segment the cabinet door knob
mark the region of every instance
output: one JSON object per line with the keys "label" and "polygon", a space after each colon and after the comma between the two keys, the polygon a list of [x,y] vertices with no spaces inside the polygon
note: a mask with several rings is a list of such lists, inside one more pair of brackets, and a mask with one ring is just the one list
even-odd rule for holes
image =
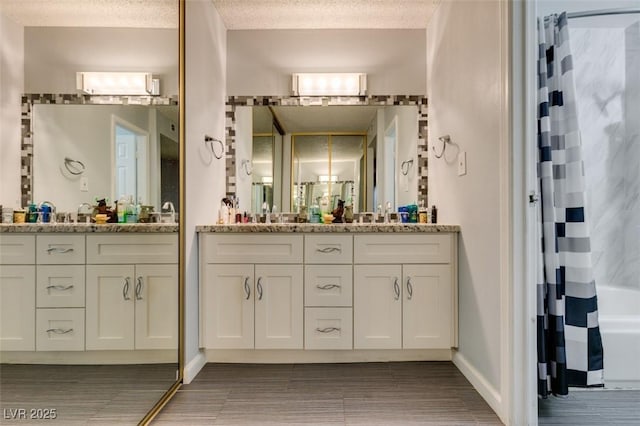
{"label": "cabinet door knob", "polygon": [[263,288],[261,284],[262,277],[259,277],[256,285],[257,289],[258,296],[258,300],[262,300],[263,294]]}
{"label": "cabinet door knob", "polygon": [[406,286],[407,284],[407,299],[410,300],[412,299],[413,289],[411,282],[411,278],[409,277],[408,276]]}
{"label": "cabinet door knob", "polygon": [[124,301],[125,300],[130,300],[130,298],[128,294],[130,285],[130,277],[126,277],[125,279],[125,283],[123,287],[122,293]]}
{"label": "cabinet door knob", "polygon": [[135,294],[136,300],[142,300],[142,294],[141,296],[142,289],[142,285],[143,285],[142,281],[142,277],[138,277],[137,280],[135,288]]}
{"label": "cabinet door knob", "polygon": [[395,292],[394,300],[399,300],[400,296],[400,287],[398,283],[398,279],[399,278],[395,277],[393,287],[394,285],[394,294]]}
{"label": "cabinet door knob", "polygon": [[249,300],[251,294],[250,287],[248,281],[249,281],[249,277],[245,277],[244,283],[245,299],[245,300]]}

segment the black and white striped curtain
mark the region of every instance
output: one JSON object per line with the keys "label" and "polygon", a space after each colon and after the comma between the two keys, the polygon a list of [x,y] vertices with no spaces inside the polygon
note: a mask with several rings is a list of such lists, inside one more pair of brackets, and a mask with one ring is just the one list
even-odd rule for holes
{"label": "black and white striped curtain", "polygon": [[538,206],[538,221],[537,332],[538,354],[538,395],[544,399],[551,393],[558,396],[567,395],[569,386],[603,386],[603,353],[598,321],[597,298],[591,263],[590,237],[585,215],[584,168],[580,134],[578,125],[574,78],[566,13],[546,17],[538,22],[539,59],[538,64],[538,176],[540,199]]}

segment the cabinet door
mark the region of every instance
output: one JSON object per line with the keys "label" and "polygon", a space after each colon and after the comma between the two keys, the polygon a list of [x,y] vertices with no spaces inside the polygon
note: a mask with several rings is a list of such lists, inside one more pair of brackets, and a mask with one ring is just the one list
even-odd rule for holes
{"label": "cabinet door", "polygon": [[207,264],[203,269],[204,275],[201,280],[202,290],[202,310],[201,314],[203,342],[204,347],[216,349],[253,349],[254,345],[254,266],[250,264]]}
{"label": "cabinet door", "polygon": [[0,351],[35,351],[35,266],[1,265],[0,270]]}
{"label": "cabinet door", "polygon": [[403,349],[439,348],[449,349],[452,345],[452,278],[450,265],[403,265],[403,284],[404,288],[403,303]]}
{"label": "cabinet door", "polygon": [[135,306],[135,349],[178,349],[178,306],[176,302],[178,298],[178,266],[174,264],[166,265],[136,265],[135,270],[136,275],[134,288]]}
{"label": "cabinet door", "polygon": [[400,349],[402,341],[402,326],[401,322],[402,316],[402,288],[401,284],[402,270],[401,265],[354,265],[354,349]]}
{"label": "cabinet door", "polygon": [[303,349],[303,270],[302,265],[255,265],[256,284],[255,305],[255,349]]}
{"label": "cabinet door", "polygon": [[134,349],[135,270],[133,265],[87,265],[86,298],[86,350],[129,350]]}

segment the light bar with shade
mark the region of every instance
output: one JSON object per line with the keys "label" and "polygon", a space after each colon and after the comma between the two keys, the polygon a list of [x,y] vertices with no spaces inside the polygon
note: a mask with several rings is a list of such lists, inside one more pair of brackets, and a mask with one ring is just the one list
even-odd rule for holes
{"label": "light bar with shade", "polygon": [[366,73],[294,73],[292,76],[292,89],[294,96],[358,96],[366,94],[367,78]]}
{"label": "light bar with shade", "polygon": [[319,175],[318,178],[318,182],[322,183],[331,182],[337,182],[338,178],[338,176],[336,175]]}
{"label": "light bar with shade", "polygon": [[159,85],[159,79],[153,79],[151,73],[139,72],[76,72],[76,85],[78,90],[91,95],[132,95],[155,96],[160,94]]}

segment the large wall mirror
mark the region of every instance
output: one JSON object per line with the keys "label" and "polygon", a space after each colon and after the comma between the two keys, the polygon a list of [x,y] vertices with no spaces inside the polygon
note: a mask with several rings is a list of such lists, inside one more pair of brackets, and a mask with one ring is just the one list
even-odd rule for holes
{"label": "large wall mirror", "polygon": [[[323,211],[330,211],[337,207],[338,200],[343,200],[355,213],[374,211],[389,204],[394,210],[401,206],[414,203],[426,203],[426,168],[427,164],[426,141],[426,98],[418,96],[326,99],[243,97],[230,97],[227,108],[232,112],[227,142],[227,169],[233,172],[227,175],[227,194],[239,197],[241,209],[257,213],[276,207],[278,211],[298,213],[316,207]],[[251,202],[242,203],[245,198]]]}
{"label": "large wall mirror", "polygon": [[[23,111],[17,126],[23,130],[21,140],[1,142],[21,144],[21,207],[50,201],[60,213],[70,213],[72,218],[84,203],[95,206],[98,199],[106,198],[111,206],[120,198],[130,198],[151,211],[162,212],[170,205],[179,215],[181,193],[180,183],[181,151],[179,59],[180,49],[180,0],[163,0],[151,2],[87,1],[45,2],[33,0],[3,0],[0,10],[3,25],[24,41],[24,75],[10,77],[16,81],[15,91],[22,94],[15,106]],[[166,259],[166,265],[127,265],[134,271],[148,271],[148,284],[162,286],[161,300],[150,302],[142,310],[143,291],[132,281],[130,297],[137,303],[127,311],[108,312],[110,293],[105,290],[99,306],[90,314],[88,290],[78,300],[77,314],[85,316],[83,324],[95,321],[101,339],[100,344],[91,344],[88,330],[72,330],[83,335],[83,343],[72,350],[57,350],[36,345],[35,350],[13,350],[0,346],[0,400],[5,416],[28,416],[13,418],[18,423],[30,424],[35,420],[55,419],[59,424],[138,424],[178,386],[180,352],[178,249],[174,257]],[[161,81],[159,96],[87,95],[76,91],[76,74],[80,71],[145,71]],[[87,263],[67,267],[81,273],[88,289],[95,272],[106,284],[116,265],[91,265]],[[174,216],[163,232],[179,239],[179,227]],[[121,340],[119,325],[128,327],[131,340]],[[67,328],[61,325],[51,331],[64,340]],[[36,279],[47,268],[33,265]],[[63,290],[70,287],[60,281],[51,286]],[[2,40],[3,55],[12,42]],[[118,344],[109,345],[110,334]],[[71,230],[69,236],[85,235]],[[61,234],[38,233],[36,237]],[[144,331],[140,324],[150,325]],[[126,233],[109,234],[118,237]]]}

